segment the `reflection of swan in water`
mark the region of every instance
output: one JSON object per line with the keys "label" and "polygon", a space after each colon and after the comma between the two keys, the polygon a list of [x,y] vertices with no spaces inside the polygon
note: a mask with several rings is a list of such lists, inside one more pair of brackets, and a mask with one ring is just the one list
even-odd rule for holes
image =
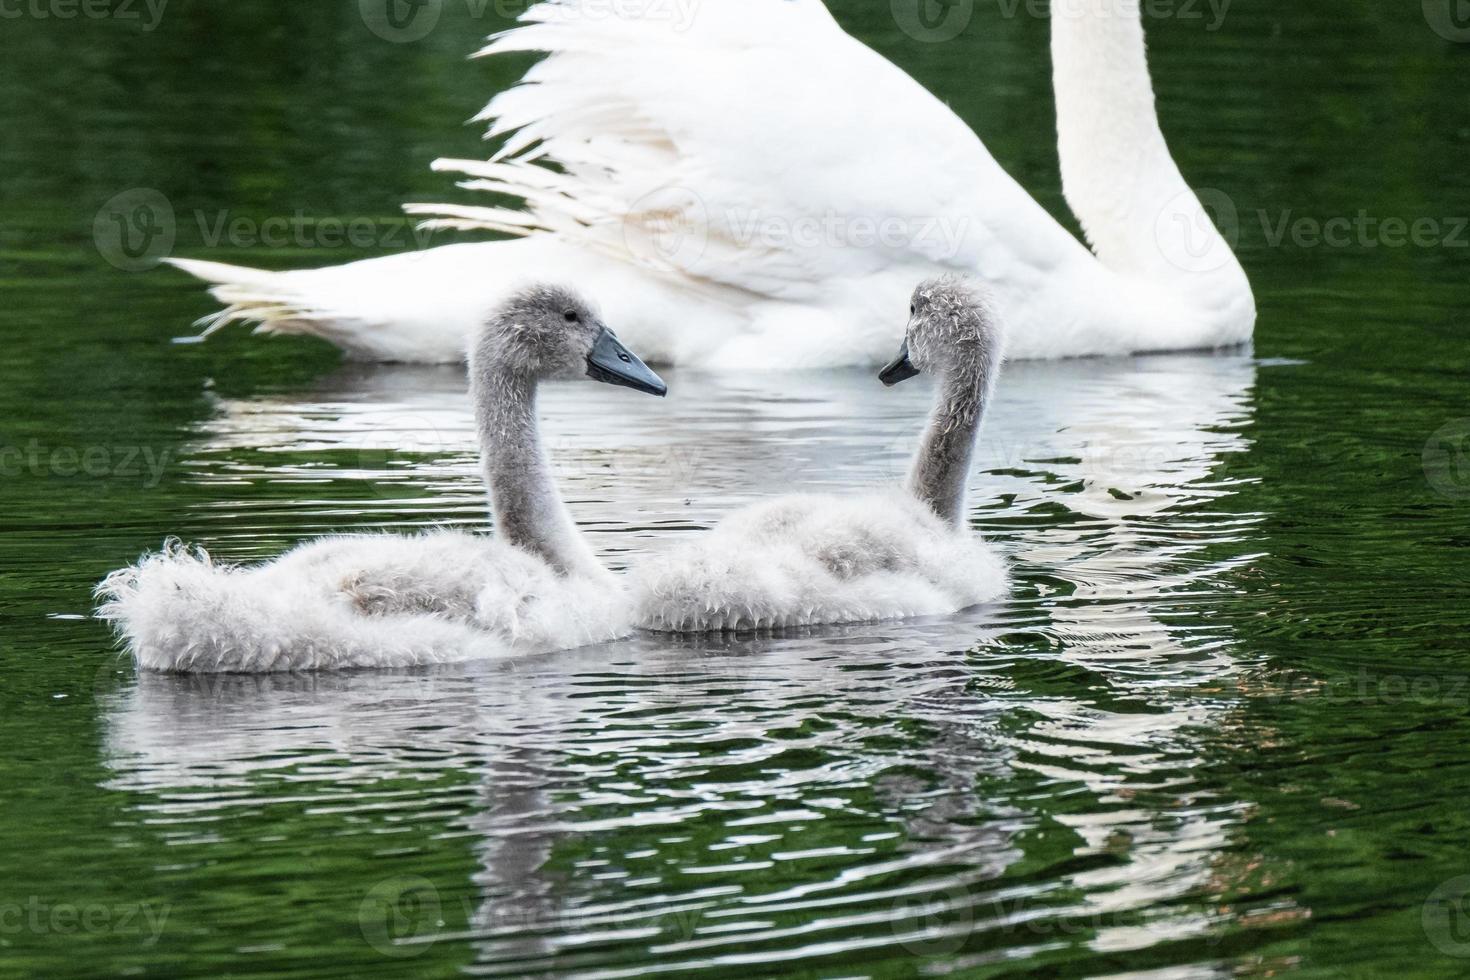
{"label": "reflection of swan in water", "polygon": [[[1255,514],[1232,514],[1221,459],[1244,450],[1256,364],[1244,358],[1163,357],[1111,363],[1013,365],[979,449],[972,519],[1016,557],[1017,595],[1007,607],[977,616],[678,646],[657,637],[503,665],[409,674],[239,682],[248,686],[201,690],[172,678],[142,678],[110,696],[105,730],[114,786],[147,796],[146,819],[203,820],[279,797],[333,800],[311,826],[333,833],[345,808],[368,825],[426,822],[425,833],[469,836],[462,867],[433,877],[440,890],[473,886],[474,908],[464,921],[478,958],[515,973],[575,964],[609,969],[630,959],[674,969],[759,944],[772,951],[871,943],[877,956],[902,941],[926,950],[954,950],[965,933],[1013,929],[1007,944],[1064,940],[1115,951],[1188,937],[1207,929],[1209,879],[1246,801],[1206,800],[1194,777],[1205,761],[1199,735],[1222,723],[1229,701],[1206,692],[1236,671],[1230,624],[1207,616],[1212,592],[1250,552]],[[735,381],[681,378],[667,418],[607,420],[560,389],[547,405],[548,426],[570,450],[618,437],[653,469],[574,469],[570,493],[610,554],[639,550],[785,485],[900,479],[926,392],[878,391],[867,374]],[[256,476],[320,471],[323,443],[348,447],[379,418],[426,411],[463,396],[457,383],[419,385],[420,372],[369,371],[361,394],[331,383],[304,401],[225,403],[194,455],[203,481],[244,456]],[[1075,855],[1054,872],[1007,873],[1035,826],[1066,827]],[[451,443],[444,458],[414,456],[396,480],[474,491],[473,462]],[[472,782],[473,792],[433,793],[420,817],[403,786],[439,778]],[[632,528],[598,509],[613,498],[657,519]],[[307,510],[332,511],[343,487],[330,480]],[[425,873],[411,858],[374,867],[381,876]],[[932,903],[940,925],[926,933],[909,902]],[[690,458],[677,472],[652,448],[666,442]],[[454,513],[415,502],[414,521]],[[554,919],[515,917],[532,899]],[[264,466],[244,448],[282,446]],[[710,438],[722,439],[723,457],[699,451]]]}

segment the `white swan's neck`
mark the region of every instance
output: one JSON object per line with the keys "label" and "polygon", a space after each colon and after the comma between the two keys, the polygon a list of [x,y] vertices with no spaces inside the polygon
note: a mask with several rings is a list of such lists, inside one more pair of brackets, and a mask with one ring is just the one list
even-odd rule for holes
{"label": "white swan's neck", "polygon": [[538,555],[564,575],[599,577],[607,574],[579,533],[558,494],[539,431],[536,414],[536,380],[514,372],[476,365],[472,370],[483,468],[489,489],[497,533],[509,543]]}
{"label": "white swan's neck", "polygon": [[909,484],[909,491],[953,527],[962,527],[966,519],[965,505],[970,471],[978,433],[986,411],[998,364],[988,358],[973,369],[955,370],[941,379],[934,409],[914,462]]}
{"label": "white swan's neck", "polygon": [[1236,306],[1250,298],[1249,285],[1231,249],[1178,169],[1160,129],[1148,65],[1139,0],[1056,0],[1052,5],[1052,52],[1063,192],[1100,261],[1114,272],[1185,290],[1205,308],[1231,307],[1223,313],[1234,318],[1243,314]]}

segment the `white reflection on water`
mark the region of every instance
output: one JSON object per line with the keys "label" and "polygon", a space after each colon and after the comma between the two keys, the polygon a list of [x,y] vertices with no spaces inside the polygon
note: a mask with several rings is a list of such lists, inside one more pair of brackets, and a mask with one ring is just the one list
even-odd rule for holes
{"label": "white reflection on water", "polygon": [[[1197,692],[1234,671],[1233,636],[1207,612],[1232,570],[1250,561],[1256,515],[1235,510],[1219,462],[1245,450],[1256,364],[1245,357],[1170,357],[1010,366],[981,444],[971,518],[1015,557],[1019,587],[1012,602],[950,619],[762,638],[676,641],[651,638],[502,665],[414,673],[286,678],[140,678],[112,695],[106,734],[115,787],[157,798],[148,808],[188,822],[300,793],[371,820],[389,782],[402,808],[401,782],[464,773],[469,791],[426,801],[473,852],[476,907],[465,932],[439,941],[473,943],[482,972],[544,969],[615,977],[628,957],[669,970],[783,960],[863,948],[946,954],[993,930],[1007,956],[1063,940],[1118,951],[1201,934],[1207,913],[1177,900],[1202,892],[1245,801],[1218,801],[1195,787],[1200,732],[1220,723],[1225,703]],[[668,403],[582,383],[555,387],[545,397],[545,423],[568,501],[609,562],[623,565],[765,493],[862,487],[899,478],[928,404],[922,385],[886,392],[868,375],[713,377],[675,373]],[[248,525],[263,512],[376,526],[481,518],[471,417],[457,370],[350,369],[304,395],[221,402],[190,459],[198,480],[220,490],[207,515],[222,553],[256,555]],[[1026,834],[1047,823],[1065,828],[1083,865],[1011,879]],[[550,870],[568,849],[582,855],[578,874]],[[693,834],[728,842],[687,858]],[[916,916],[914,902],[939,911],[937,920]]]}

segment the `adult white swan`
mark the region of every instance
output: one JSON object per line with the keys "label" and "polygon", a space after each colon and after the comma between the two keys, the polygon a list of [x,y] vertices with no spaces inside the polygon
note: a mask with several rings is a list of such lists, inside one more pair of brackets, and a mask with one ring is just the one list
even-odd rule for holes
{"label": "adult white swan", "polygon": [[890,387],[925,371],[936,376],[938,396],[905,490],[852,496],[798,495],[776,498],[739,512],[693,543],[645,563],[634,574],[635,622],[645,629],[673,632],[717,632],[872,621],[954,613],[1004,593],[1007,577],[1002,559],[967,527],[965,498],[974,447],[1002,360],[1002,335],[987,301],[963,281],[924,282],[914,293],[909,326],[901,354],[880,376]]}
{"label": "adult white swan", "polygon": [[732,369],[878,364],[898,338],[886,312],[902,302],[916,280],[946,272],[981,276],[1009,327],[1011,357],[1040,358],[1218,347],[1249,340],[1256,310],[1246,275],[1171,158],[1158,124],[1137,0],[1054,2],[1052,45],[1064,191],[1096,253],[1085,248],[1008,176],[963,121],[907,75],[840,29],[820,0],[707,0],[685,25],[652,14],[621,16],[601,3],[595,13],[567,0],[535,5],[519,27],[493,39],[482,53],[547,52],[519,85],[496,96],[482,115],[504,145],[490,162],[440,160],[437,169],[469,175],[466,186],[522,200],[520,208],[411,205],[408,210],[444,225],[524,236],[518,240],[450,246],[319,270],[270,273],[189,260],[175,264],[215,284],[214,295],[227,307],[209,321],[211,330],[240,319],[269,331],[318,335],[362,359],[439,362],[456,361],[485,310],[526,278],[553,269],[604,297],[626,337],[653,361]]}
{"label": "adult white swan", "polygon": [[570,648],[619,637],[631,631],[621,585],[594,557],[557,495],[537,428],[534,399],[539,380],[581,376],[662,396],[664,383],[625,348],[578,297],[560,288],[535,285],[507,299],[484,327],[471,359],[471,385],[498,538],[443,531],[411,537],[384,534],[321,539],[262,566],[242,568],[214,564],[207,555],[175,545],[109,577],[99,587],[102,617],[113,621],[142,667],[180,672],[270,672],[357,667],[394,667]]}

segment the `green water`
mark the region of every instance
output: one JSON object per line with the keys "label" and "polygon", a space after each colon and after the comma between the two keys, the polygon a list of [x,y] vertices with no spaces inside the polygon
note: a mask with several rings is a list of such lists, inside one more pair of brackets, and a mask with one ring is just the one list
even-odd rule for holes
{"label": "green water", "polygon": [[[0,6],[0,525],[0,860],[0,975],[518,975],[1089,976],[1461,976],[1470,971],[1470,657],[1466,584],[1470,509],[1469,275],[1470,48],[1433,31],[1419,4],[1235,1],[1216,31],[1208,7],[1149,22],[1163,126],[1189,179],[1228,198],[1262,312],[1254,353],[1012,366],[980,449],[971,519],[1012,556],[1017,584],[1010,602],[956,619],[714,642],[639,641],[510,664],[384,675],[206,681],[136,676],[90,613],[94,581],[176,532],[227,558],[260,558],[328,530],[485,523],[462,384],[457,371],[343,367],[326,346],[227,334],[195,348],[169,344],[212,304],[177,273],[121,270],[105,229],[119,196],[157,190],[177,217],[176,253],[294,268],[401,249],[399,202],[447,196],[428,160],[482,151],[467,118],[525,65],[462,60],[496,23],[455,0],[423,41],[389,44],[365,27],[356,2],[172,1],[155,23],[141,4],[104,18],[35,16],[58,7]],[[672,371],[670,402],[617,401],[579,385],[550,393],[546,420],[568,498],[604,557],[620,567],[772,491],[850,487],[898,475],[926,392],[883,393],[863,374],[708,379]],[[920,44],[898,30],[885,4],[838,3],[838,20],[952,103],[1026,187],[1060,215],[1044,21],[982,2],[959,40]],[[210,247],[221,217],[250,227],[299,214],[310,233],[276,248],[240,233]],[[367,248],[336,240],[355,218],[374,228]],[[1428,221],[1409,245],[1390,222]],[[1311,229],[1346,218],[1325,245]]]}

